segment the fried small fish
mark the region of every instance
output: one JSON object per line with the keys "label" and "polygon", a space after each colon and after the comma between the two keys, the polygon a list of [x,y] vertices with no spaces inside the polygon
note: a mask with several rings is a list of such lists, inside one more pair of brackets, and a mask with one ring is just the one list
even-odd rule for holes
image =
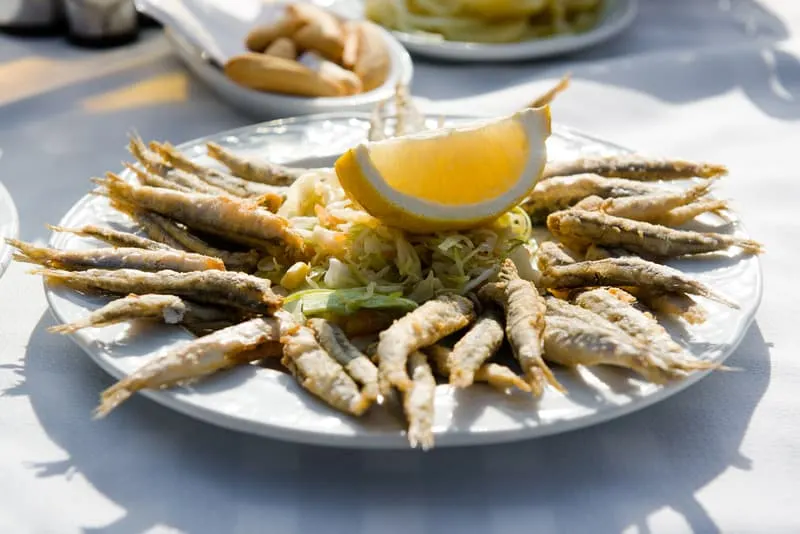
{"label": "fried small fish", "polygon": [[152,211],[181,222],[192,228],[221,236],[233,241],[262,241],[279,240],[289,248],[304,257],[309,253],[302,238],[290,228],[286,219],[245,200],[208,195],[184,193],[176,191],[130,184],[109,172],[105,179],[95,181],[104,188],[111,199],[117,199],[147,211]]}
{"label": "fried small fish", "polygon": [[648,380],[655,383],[666,383],[670,376],[661,360],[648,352],[618,328],[611,329],[594,323],[589,323],[573,317],[548,315],[545,322],[544,337],[545,356],[548,361],[570,367],[581,365],[587,366],[606,365],[628,368],[638,373]]}
{"label": "fried small fish", "polygon": [[205,182],[224,190],[233,195],[244,198],[253,198],[265,195],[278,195],[285,198],[286,189],[240,178],[216,169],[198,164],[187,157],[170,144],[166,143],[161,144],[153,142],[149,147],[154,150],[167,162],[177,168],[195,175]]}
{"label": "fried small fish", "polygon": [[524,373],[526,382],[530,385],[533,396],[541,396],[546,382],[559,391],[565,391],[542,358],[543,348],[542,334],[544,329],[544,319],[546,308],[544,300],[531,282],[521,279],[512,260],[505,260],[499,274],[499,280],[502,290],[501,303],[505,311],[506,324],[505,328],[506,336]]}
{"label": "fried small fish", "polygon": [[40,265],[51,268],[67,270],[106,269],[136,269],[144,271],[156,271],[169,270],[179,272],[186,272],[210,270],[225,270],[225,266],[220,259],[177,250],[152,250],[137,248],[118,247],[81,250],[61,250],[38,246],[13,239],[9,239],[5,241],[19,250],[14,256],[16,260]]}
{"label": "fried small fish", "polygon": [[567,265],[574,263],[578,260],[568,252],[562,245],[552,241],[546,241],[539,244],[536,254],[537,265],[541,271],[545,271],[552,266]]}
{"label": "fried small fish", "polygon": [[[507,366],[492,362],[482,364],[474,373],[473,378],[474,382],[486,383],[490,386],[499,391],[504,392],[511,388],[516,388],[524,392],[530,393],[531,389],[528,383]],[[434,361],[438,373],[446,378],[451,377],[451,368],[448,360],[452,349],[439,345],[433,345],[422,350]]]}
{"label": "fried small fish", "polygon": [[101,395],[101,402],[95,413],[95,417],[103,417],[137,392],[144,389],[161,389],[184,384],[225,369],[264,357],[264,352],[251,350],[270,342],[279,340],[279,331],[277,320],[256,318],[213,333],[167,350],[154,358],[133,373],[104,391]]}
{"label": "fried small fish", "polygon": [[688,324],[701,324],[705,322],[708,316],[706,311],[700,304],[684,293],[663,291],[647,288],[628,288],[643,305],[654,312],[671,317],[685,320]]}
{"label": "fried small fish", "polygon": [[656,184],[646,183],[618,178],[608,178],[592,174],[582,174],[573,176],[559,177],[539,181],[529,196],[521,205],[528,214],[534,224],[539,224],[544,222],[549,214],[573,206],[587,197],[611,198],[620,197],[638,196],[663,193],[663,188]]}
{"label": "fried small fish", "polygon": [[688,205],[706,195],[714,182],[710,180],[684,190],[657,194],[640,195],[627,197],[601,199],[595,196],[585,198],[575,205],[575,209],[584,209],[592,211],[598,211],[611,215],[641,221],[655,223],[661,220],[673,209]]}
{"label": "fried small fish", "polygon": [[171,189],[191,193],[198,193],[214,195],[230,195],[227,191],[210,185],[194,176],[177,169],[173,169],[163,175],[160,175],[150,171],[138,168],[130,164],[125,163],[124,166],[136,176],[141,185]]}
{"label": "fried small fish", "polygon": [[[147,179],[152,180],[151,176],[156,176],[183,189],[198,193],[217,195],[229,195],[227,191],[203,181],[199,177],[176,168],[166,162],[158,155],[147,147],[140,137],[131,135],[128,148],[131,153],[151,177]],[[134,172],[138,174],[136,169],[128,167]]]}
{"label": "fried small fish", "polygon": [[194,191],[190,188],[176,182],[169,180],[128,163],[122,163],[129,171],[133,173],[141,185],[171,189],[189,193]]}
{"label": "fried small fish", "polygon": [[602,286],[627,287],[641,287],[663,291],[692,294],[702,296],[734,308],[738,308],[738,304],[723,296],[718,294],[700,282],[673,268],[635,257],[624,257],[580,262],[568,265],[553,266],[544,273],[541,279],[543,287],[554,289],[566,289]]}
{"label": "fried small fish", "polygon": [[411,380],[406,370],[406,365],[409,355],[416,350],[433,344],[445,337],[467,326],[475,318],[473,303],[467,298],[456,295],[442,295],[424,303],[395,322],[387,329],[381,333],[377,352],[379,359],[379,378],[382,394],[387,395],[393,386],[403,392],[407,391],[411,386]]}
{"label": "fried small fish", "polygon": [[92,269],[77,272],[51,269],[42,269],[34,272],[42,275],[49,282],[60,283],[82,291],[101,291],[126,295],[131,294],[168,294],[177,295],[198,302],[232,307],[256,313],[271,314],[282,305],[282,299],[273,293],[268,280],[238,272],[213,270],[182,273],[171,271],[161,271],[152,273],[129,269],[109,270]]}
{"label": "fried small fish", "polygon": [[707,253],[738,247],[748,254],[758,254],[762,252],[762,244],[752,240],[724,234],[685,231],[609,215],[592,211],[570,209],[550,214],[547,219],[547,228],[560,240],[582,244],[586,247],[592,244],[613,247],[620,247],[641,255],[648,255],[665,258]]}
{"label": "fried small fish", "polygon": [[449,372],[449,380],[452,385],[463,388],[472,384],[476,372],[484,363],[496,353],[502,343],[504,336],[504,331],[500,314],[490,308],[480,315],[476,321],[455,345],[449,355],[448,364]]}
{"label": "fried small fish", "polygon": [[345,368],[347,372],[357,383],[361,384],[364,395],[371,401],[377,399],[379,391],[378,386],[378,370],[374,363],[351,343],[343,331],[336,325],[323,319],[316,318],[308,320],[308,325],[315,333],[321,347]]}
{"label": "fried small fish", "polygon": [[616,177],[628,179],[645,181],[668,180],[697,177],[702,178],[712,178],[726,175],[728,171],[725,166],[716,164],[693,162],[676,159],[650,158],[634,154],[599,157],[586,157],[573,160],[548,162],[542,179],[588,173],[609,177]]}
{"label": "fried small fish", "polygon": [[[210,245],[171,219],[155,213],[150,212],[145,216],[150,231],[155,231],[158,236],[179,244],[182,248],[196,253],[221,259],[228,269],[251,273],[255,271],[261,255],[255,249],[243,252],[224,250]],[[141,223],[141,216],[137,219]]]}
{"label": "fried small fish", "polygon": [[[676,318],[682,318],[690,324],[700,324],[706,321],[708,315],[701,305],[683,292],[662,290],[649,287],[641,287],[623,286],[626,292],[631,294],[643,305],[651,311]],[[613,258],[636,257],[624,249],[611,249],[595,245],[591,245],[586,251],[585,260],[590,261]],[[622,293],[614,293],[616,297]]]}
{"label": "fried small fish", "polygon": [[420,132],[426,129],[425,124],[425,118],[419,111],[415,105],[407,85],[403,83],[397,83],[395,90],[394,100],[395,110],[395,127],[394,136],[400,136],[412,134]]}
{"label": "fried small fish", "polygon": [[79,228],[69,228],[51,225],[47,225],[48,229],[54,232],[59,232],[68,233],[82,237],[86,237],[93,238],[111,245],[118,247],[138,248],[148,250],[176,250],[166,244],[131,233],[119,231],[109,228],[92,225],[86,225]]}
{"label": "fried small fish", "polygon": [[207,324],[211,322],[226,321],[236,317],[236,313],[228,309],[201,305],[190,302],[173,295],[144,294],[146,295],[131,295],[115,300],[92,312],[88,316],[71,323],[50,327],[49,331],[65,334],[72,333],[85,328],[94,328],[103,327],[134,319],[149,319],[156,320],[169,324]]}
{"label": "fried small fish", "polygon": [[686,205],[674,208],[665,213],[659,217],[654,218],[651,223],[674,227],[683,225],[693,220],[700,215],[706,213],[713,213],[723,218],[722,212],[729,209],[728,203],[723,200],[716,199],[702,200],[702,199]]}
{"label": "fried small fish", "polygon": [[384,100],[377,103],[374,107],[369,119],[369,128],[367,136],[369,141],[378,141],[386,139],[385,108],[387,101]]}
{"label": "fried small fish", "polygon": [[300,176],[308,171],[308,169],[290,167],[274,164],[264,160],[240,156],[216,143],[210,142],[207,145],[207,152],[209,156],[226,166],[234,175],[246,180],[276,186],[289,186]]}
{"label": "fried small fish", "polygon": [[434,444],[433,430],[435,389],[436,385],[434,377],[425,355],[418,351],[413,351],[408,358],[409,374],[411,378],[410,388],[403,392],[403,409],[408,422],[408,440],[412,448],[420,447],[424,450],[430,449]]}
{"label": "fried small fish", "polygon": [[336,409],[355,416],[360,416],[370,407],[371,401],[362,391],[341,365],[327,352],[321,346],[311,328],[295,324],[291,318],[281,314],[281,341],[283,345],[283,357],[280,362],[291,371],[302,387]]}
{"label": "fried small fish", "polygon": [[720,367],[715,364],[699,360],[689,355],[652,316],[639,310],[632,305],[631,301],[614,294],[614,292],[621,293],[621,290],[598,288],[580,294],[575,301],[578,305],[603,317],[646,347],[651,352],[659,356],[668,366],[669,372],[679,376],[694,370]]}
{"label": "fried small fish", "polygon": [[639,257],[622,248],[613,248],[605,247],[593,244],[586,249],[584,256],[584,261],[590,261],[613,258],[634,257]]}

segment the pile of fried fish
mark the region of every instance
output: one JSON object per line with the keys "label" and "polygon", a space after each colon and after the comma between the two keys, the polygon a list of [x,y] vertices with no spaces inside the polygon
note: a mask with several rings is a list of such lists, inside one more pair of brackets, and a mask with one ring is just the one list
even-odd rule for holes
{"label": "pile of fried fish", "polygon": [[[736,303],[661,261],[705,254],[737,247],[742,254],[759,254],[762,247],[756,242],[726,234],[678,229],[705,212],[725,214],[726,202],[707,196],[712,182],[727,172],[723,166],[629,155],[550,162],[529,198],[522,205],[535,224],[546,225],[554,239],[539,244],[534,260],[539,268],[521,276],[514,261],[498,258],[497,276],[469,295],[441,294],[389,323],[369,320],[369,310],[355,326],[351,317],[301,320],[281,308],[286,290],[254,273],[263,257],[279,257],[285,266],[315,254],[284,218],[274,213],[285,199],[287,187],[306,171],[241,156],[217,144],[208,143],[207,152],[221,166],[200,165],[167,143],[145,143],[133,136],[129,148],[139,165],[128,165],[137,181],[129,181],[110,173],[95,182],[114,208],[132,218],[139,231],[126,232],[109,227],[51,228],[107,243],[106,247],[87,250],[58,250],[12,240],[17,260],[41,265],[36,272],[52,284],[62,284],[77,291],[113,295],[116,299],[77,322],[52,328],[63,334],[139,318],[182,325],[197,335],[196,339],[153,356],[141,368],[103,392],[97,414],[103,417],[139,390],[178,386],[225,369],[254,362],[275,362],[296,377],[301,386],[329,405],[351,416],[360,416],[386,399],[399,399],[406,415],[410,445],[429,449],[434,443],[434,399],[437,380],[462,389],[478,381],[504,392],[514,389],[538,396],[548,389],[565,392],[549,365],[569,367],[607,365],[629,369],[653,383],[665,383],[715,365],[692,356],[670,337],[651,312],[692,323],[703,323],[707,314],[694,295],[736,307]],[[695,179],[689,188],[670,187],[672,180]],[[512,351],[499,350],[506,341]]]}

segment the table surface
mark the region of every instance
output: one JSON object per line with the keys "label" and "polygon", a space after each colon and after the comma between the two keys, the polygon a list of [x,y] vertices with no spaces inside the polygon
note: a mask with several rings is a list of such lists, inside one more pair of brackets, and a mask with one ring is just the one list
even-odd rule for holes
{"label": "table surface", "polygon": [[[795,163],[800,129],[800,3],[792,1],[710,0],[643,0],[636,25],[622,37],[588,52],[552,61],[500,66],[418,63],[413,89],[433,111],[512,111],[569,69],[574,86],[553,105],[554,120],[644,152],[725,162],[732,171],[720,190],[733,201],[753,236],[764,242],[765,296],[757,318],[729,363],[742,371],[713,374],[674,398],[640,412],[603,425],[548,438],[499,446],[428,451],[353,451],[302,446],[241,435],[194,421],[139,397],[100,423],[89,418],[99,394],[112,380],[68,340],[45,332],[52,323],[38,278],[26,274],[27,266],[13,264],[0,282],[0,532],[33,533],[111,532],[287,532],[510,533],[521,532],[798,532],[800,483],[800,368],[791,339],[800,307],[796,275],[798,220],[794,215],[800,186]],[[186,74],[158,31],[149,31],[135,46],[104,52],[89,52],[66,47],[60,39],[0,39],[0,176],[19,206],[23,240],[46,241],[45,222],[55,222],[88,190],[88,178],[119,167],[128,132],[176,142],[250,123]]]}

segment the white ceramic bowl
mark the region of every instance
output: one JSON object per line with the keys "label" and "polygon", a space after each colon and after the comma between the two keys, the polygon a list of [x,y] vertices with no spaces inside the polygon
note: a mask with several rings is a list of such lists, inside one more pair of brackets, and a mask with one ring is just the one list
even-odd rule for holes
{"label": "white ceramic bowl", "polygon": [[188,68],[222,99],[255,119],[259,120],[337,111],[371,111],[377,103],[392,96],[398,83],[410,84],[413,73],[413,66],[409,54],[391,33],[377,26],[386,41],[391,57],[391,68],[386,81],[382,86],[366,93],[342,97],[303,97],[256,91],[239,85],[227,78],[220,68],[228,58],[246,52],[244,41],[246,35],[253,27],[279,18],[288,2],[264,2],[260,0],[237,0],[233,2],[222,0],[136,0],[137,8],[161,22],[165,26],[167,38]]}

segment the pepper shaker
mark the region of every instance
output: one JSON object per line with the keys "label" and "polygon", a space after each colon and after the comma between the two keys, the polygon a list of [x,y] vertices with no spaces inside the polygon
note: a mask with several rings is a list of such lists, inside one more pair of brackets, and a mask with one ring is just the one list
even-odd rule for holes
{"label": "pepper shaker", "polygon": [[133,0],[64,0],[68,27],[68,39],[77,45],[95,48],[101,48],[119,45],[131,42],[137,39],[139,30],[137,12],[134,5]]}

